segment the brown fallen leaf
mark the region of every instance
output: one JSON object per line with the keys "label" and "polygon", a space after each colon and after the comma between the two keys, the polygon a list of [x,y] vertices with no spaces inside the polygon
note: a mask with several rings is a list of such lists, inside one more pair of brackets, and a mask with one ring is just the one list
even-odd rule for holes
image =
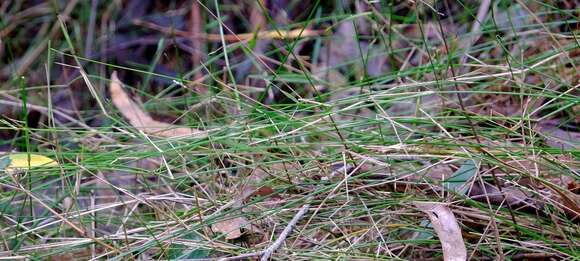
{"label": "brown fallen leaf", "polygon": [[502,185],[502,191],[500,192],[497,186],[490,184],[486,182],[482,183],[476,182],[469,191],[469,197],[474,200],[482,202],[489,202],[496,205],[507,205],[514,209],[520,209],[522,210],[527,209],[530,211],[536,211],[544,208],[544,202],[536,199],[520,187],[512,185]]}
{"label": "brown fallen leaf", "polygon": [[226,220],[213,224],[212,225],[211,229],[213,230],[212,231],[221,233],[225,234],[225,239],[230,240],[238,238],[242,235],[241,228],[245,226],[249,225],[249,223],[245,218],[241,217]]}
{"label": "brown fallen leaf", "polygon": [[110,92],[113,104],[129,122],[134,127],[148,134],[164,137],[175,137],[188,136],[205,137],[207,136],[207,132],[185,127],[180,127],[167,123],[154,120],[154,119],[140,108],[135,102],[131,100],[127,93],[122,88],[122,82],[118,79],[116,71],[114,71],[111,76]]}
{"label": "brown fallen leaf", "polygon": [[461,231],[461,230],[453,213],[446,205],[440,203],[428,202],[414,202],[414,204],[418,209],[427,214],[442,245],[444,260],[447,261],[452,261],[467,260],[467,254]]}
{"label": "brown fallen leaf", "polygon": [[559,120],[546,120],[539,123],[536,128],[540,132],[546,137],[546,144],[551,147],[565,149],[569,150],[574,149],[578,149],[580,146],[580,132],[567,131],[559,128]]}

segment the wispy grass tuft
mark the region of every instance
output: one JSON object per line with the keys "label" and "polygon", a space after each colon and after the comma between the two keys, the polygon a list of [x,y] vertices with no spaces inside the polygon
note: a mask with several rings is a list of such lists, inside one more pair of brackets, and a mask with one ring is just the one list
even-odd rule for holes
{"label": "wispy grass tuft", "polygon": [[[488,8],[468,2],[407,3],[351,1],[290,1],[284,12],[260,1],[171,4],[140,8],[134,2],[104,1],[95,6],[86,3],[57,8],[45,3],[35,7],[12,5],[0,9],[7,22],[0,23],[0,40],[5,32],[12,37],[1,41],[2,74],[0,134],[2,150],[46,155],[58,161],[60,166],[0,173],[0,256],[35,259],[195,259],[257,257],[272,244],[300,209],[308,203],[310,208],[298,222],[271,259],[442,259],[441,245],[427,217],[413,203],[419,201],[447,203],[459,222],[470,259],[505,258],[514,260],[538,257],[573,260],[578,254],[578,183],[580,164],[578,118],[579,108],[577,7],[529,1],[491,2]],[[112,103],[108,89],[110,73],[116,69],[137,104],[160,121],[209,131],[207,138],[159,137],[137,131]],[[179,36],[169,29],[184,30],[191,6],[196,4],[203,16],[202,35]],[[316,36],[284,39],[257,39],[257,29],[284,32],[298,28],[306,30],[322,29]],[[13,31],[9,23],[20,23],[30,29],[34,23],[42,23],[41,38],[25,47],[18,46],[27,33]],[[230,229],[243,234],[235,239],[214,229],[240,217],[247,223]],[[209,51],[200,55],[202,64],[190,64],[190,54],[199,43]],[[233,33],[254,33],[255,39],[240,41],[225,41]],[[7,79],[30,74],[17,85]],[[28,17],[26,12],[39,13],[44,20]],[[160,25],[156,30],[143,26],[144,22]],[[59,20],[43,8],[63,14]],[[45,49],[48,56],[30,56]],[[28,57],[39,58],[30,64]]]}

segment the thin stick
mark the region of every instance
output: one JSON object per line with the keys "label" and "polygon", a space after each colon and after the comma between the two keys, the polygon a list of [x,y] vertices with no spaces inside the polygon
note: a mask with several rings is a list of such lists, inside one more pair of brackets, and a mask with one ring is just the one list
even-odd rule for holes
{"label": "thin stick", "polygon": [[291,232],[296,224],[304,215],[309,209],[310,205],[309,204],[305,204],[300,210],[293,218],[288,224],[279,236],[277,240],[265,250],[263,251],[264,253],[261,258],[260,260],[263,261],[267,261],[272,254],[280,247],[287,237]]}

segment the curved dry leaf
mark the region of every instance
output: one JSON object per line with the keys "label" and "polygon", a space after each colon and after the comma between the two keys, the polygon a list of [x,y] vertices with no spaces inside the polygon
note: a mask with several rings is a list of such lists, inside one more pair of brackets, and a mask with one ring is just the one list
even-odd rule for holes
{"label": "curved dry leaf", "polygon": [[465,245],[462,237],[461,230],[453,213],[448,207],[443,204],[431,202],[415,202],[414,204],[418,209],[427,214],[442,245],[444,260],[447,261],[452,261],[467,260],[467,254]]}
{"label": "curved dry leaf", "polygon": [[545,186],[554,192],[559,196],[557,197],[553,196],[565,206],[564,211],[573,218],[574,221],[580,218],[580,196],[563,189],[559,188],[558,186],[554,185],[546,181],[541,183]]}
{"label": "curved dry leaf", "polygon": [[207,136],[207,132],[185,127],[181,127],[167,123],[154,120],[152,117],[145,112],[133,101],[130,98],[122,88],[122,82],[118,79],[116,71],[114,71],[111,76],[110,92],[113,104],[129,122],[134,127],[148,134],[166,137],[175,137],[188,136],[205,137]]}

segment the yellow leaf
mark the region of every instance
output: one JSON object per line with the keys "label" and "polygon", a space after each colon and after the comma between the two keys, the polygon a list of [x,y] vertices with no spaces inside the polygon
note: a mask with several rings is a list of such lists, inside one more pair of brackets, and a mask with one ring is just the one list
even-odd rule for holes
{"label": "yellow leaf", "polygon": [[19,153],[10,154],[5,156],[1,158],[3,162],[7,160],[9,161],[5,169],[6,170],[27,169],[35,167],[46,166],[57,166],[58,164],[52,159],[45,156],[35,154]]}

